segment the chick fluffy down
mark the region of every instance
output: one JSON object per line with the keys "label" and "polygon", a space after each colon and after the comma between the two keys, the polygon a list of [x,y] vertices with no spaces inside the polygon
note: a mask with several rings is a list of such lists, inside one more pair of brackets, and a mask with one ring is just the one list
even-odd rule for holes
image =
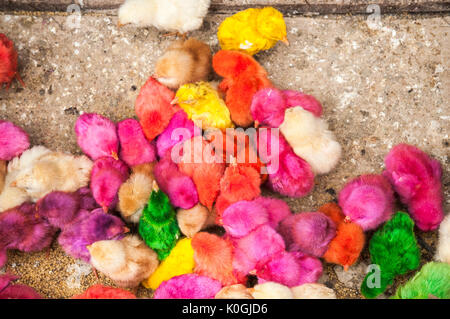
{"label": "chick fluffy down", "polygon": [[293,294],[295,299],[337,299],[334,291],[324,285],[316,283],[308,283],[296,287],[290,288]]}
{"label": "chick fluffy down", "polygon": [[294,295],[289,287],[273,282],[264,282],[266,283],[256,285],[253,289],[250,289],[252,296],[256,299],[293,299]]}
{"label": "chick fluffy down", "polygon": [[447,215],[441,224],[439,230],[439,241],[437,249],[436,260],[450,264],[450,215]]}
{"label": "chick fluffy down", "polygon": [[135,223],[139,223],[139,220],[142,214],[142,211],[145,207],[150,197],[152,190],[153,179],[151,177],[141,173],[133,173],[129,179],[125,183],[121,185],[118,195],[119,197],[119,201],[118,208],[122,216],[128,221]]}
{"label": "chick fluffy down", "polygon": [[156,269],[159,263],[156,253],[151,249],[141,240],[136,236],[128,236],[120,240],[108,240],[98,241],[87,247],[91,255],[91,264],[97,269],[113,280],[118,286],[126,288],[132,288],[138,286],[141,281],[149,277]]}
{"label": "chick fluffy down", "polygon": [[203,20],[207,13],[210,4],[210,0],[128,0],[119,8],[118,15],[120,24],[124,24],[133,23],[140,27],[153,26],[160,30],[169,31],[175,31],[180,33],[184,33],[195,30],[201,27]]}
{"label": "chick fluffy down", "polygon": [[298,106],[286,110],[285,114],[285,118],[283,122],[280,126],[280,130],[296,154],[308,162],[316,174],[325,174],[331,171],[337,164],[341,155],[341,146],[336,140],[334,134],[328,129],[328,125],[323,119],[315,117],[312,113],[305,110],[302,107]]}

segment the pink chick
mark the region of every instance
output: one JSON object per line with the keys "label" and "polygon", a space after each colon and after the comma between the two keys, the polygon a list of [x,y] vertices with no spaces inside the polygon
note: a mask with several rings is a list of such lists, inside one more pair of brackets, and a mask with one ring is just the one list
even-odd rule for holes
{"label": "pink chick", "polygon": [[65,226],[58,238],[58,242],[66,253],[74,258],[79,258],[89,263],[90,258],[90,254],[86,246],[93,244],[95,242],[103,240],[118,240],[123,238],[124,234],[129,231],[121,219],[111,214],[107,214],[101,209],[97,209],[91,212],[84,210],[80,210],[77,217],[69,224]]}
{"label": "pink chick", "polygon": [[264,197],[261,196],[252,201],[255,203],[264,206],[267,211],[268,215],[268,219],[269,225],[275,229],[277,229],[280,222],[287,217],[292,214],[288,205],[285,201],[276,198]]}
{"label": "pink chick", "polygon": [[320,257],[325,253],[331,240],[336,236],[336,226],[330,218],[324,214],[319,212],[305,212],[303,213],[294,214],[284,219],[280,224],[279,231],[285,241],[289,251],[299,251],[313,256]]}
{"label": "pink chick", "polygon": [[321,104],[314,96],[305,94],[304,93],[292,90],[285,90],[282,92],[285,99],[286,107],[287,108],[299,106],[315,115],[316,117],[320,117],[323,112],[323,108]]}
{"label": "pink chick", "polygon": [[90,186],[92,191],[93,196],[98,204],[107,212],[110,209],[114,208],[118,200],[118,192],[121,185],[129,178],[129,170],[126,164],[120,160],[116,160],[111,157],[103,157],[96,160],[92,169]]}
{"label": "pink chick", "polygon": [[361,226],[364,231],[375,229],[380,225],[391,218],[393,212],[394,198],[393,191],[387,179],[381,175],[369,174],[367,175],[362,175],[352,180],[346,184],[339,194],[339,205],[347,219]]}
{"label": "pink chick", "polygon": [[119,142],[116,130],[116,125],[109,119],[101,115],[94,113],[85,113],[78,118],[75,125],[75,130],[77,137],[77,142],[83,152],[93,160],[103,157],[111,157],[117,160],[118,156]]}
{"label": "pink chick", "polygon": [[194,183],[190,177],[184,174],[178,169],[178,165],[172,161],[169,151],[155,166],[154,171],[154,175],[158,185],[163,192],[169,197],[170,201],[174,206],[186,209],[190,209],[198,203],[198,194]]}
{"label": "pink chick", "polygon": [[57,228],[61,229],[75,219],[77,215],[80,208],[80,195],[77,193],[70,193],[55,191],[42,198],[37,202],[36,207],[38,215],[42,217],[48,221],[51,225]]}
{"label": "pink chick", "polygon": [[208,277],[195,274],[186,274],[177,276],[165,281],[158,287],[154,293],[154,299],[213,299],[222,287],[222,285],[219,281]]}
{"label": "pink chick", "polygon": [[171,149],[176,145],[192,138],[192,137],[201,135],[201,129],[196,126],[193,121],[189,120],[186,113],[182,109],[173,115],[168,125],[162,133],[158,136],[156,144],[158,156],[161,158],[163,158],[167,151]]}
{"label": "pink chick", "polygon": [[38,293],[32,288],[28,286],[20,284],[12,284],[13,280],[14,281],[20,278],[14,275],[8,274],[0,275],[0,299],[42,299],[42,296]]}
{"label": "pink chick", "polygon": [[247,201],[243,200],[232,204],[226,208],[222,215],[222,222],[227,234],[235,238],[239,238],[245,236],[258,227],[258,226],[263,225],[269,222],[268,212],[264,206],[253,201]]}
{"label": "pink chick", "polygon": [[282,237],[271,227],[268,225],[261,225],[247,235],[241,238],[235,239],[232,238],[231,241],[235,247],[234,254],[233,266],[236,276],[240,280],[248,274],[256,269],[258,264],[262,265],[269,261],[275,255],[285,250],[285,244]]}
{"label": "pink chick", "polygon": [[7,260],[7,255],[6,253],[8,249],[16,249],[25,252],[33,252],[40,251],[50,246],[51,243],[56,232],[56,228],[52,227],[48,222],[37,214],[35,205],[30,203],[25,203],[19,206],[3,212],[0,215],[0,268],[4,266]]}
{"label": "pink chick", "polygon": [[262,161],[267,164],[267,168],[269,177],[268,182],[269,187],[275,191],[285,196],[300,198],[307,195],[314,188],[314,174],[310,165],[304,160],[296,155],[285,139],[280,133],[276,134],[270,129],[264,128],[259,130],[258,139],[258,153]]}
{"label": "pink chick", "polygon": [[382,173],[390,182],[403,203],[408,206],[408,210],[419,229],[426,231],[435,230],[440,224],[444,217],[442,189],[441,181],[442,171],[440,163],[436,160],[429,157],[426,153],[414,146],[406,144],[400,144],[393,147],[386,157],[385,162],[386,170]]}
{"label": "pink chick", "polygon": [[17,156],[21,155],[25,150],[29,148],[30,144],[28,136],[26,132],[21,128],[15,125],[11,122],[5,121],[0,120],[0,160],[4,160],[8,161]]}
{"label": "pink chick", "polygon": [[306,283],[313,283],[317,281],[322,274],[323,269],[320,260],[314,257],[306,255],[300,252],[281,252],[273,257],[272,259],[257,270],[256,274],[260,280],[257,282],[262,283],[267,281],[271,281],[279,283],[289,287],[294,287]]}
{"label": "pink chick", "polygon": [[130,167],[155,161],[156,157],[156,152],[155,145],[149,142],[145,137],[139,122],[134,119],[129,118],[122,121],[117,124],[117,132],[120,143],[120,159],[126,163]]}
{"label": "pink chick", "polygon": [[281,90],[274,88],[264,88],[255,93],[253,97],[250,110],[252,116],[255,121],[255,127],[258,127],[260,125],[271,127],[279,127],[284,119],[284,113],[286,108],[286,104],[284,96]]}

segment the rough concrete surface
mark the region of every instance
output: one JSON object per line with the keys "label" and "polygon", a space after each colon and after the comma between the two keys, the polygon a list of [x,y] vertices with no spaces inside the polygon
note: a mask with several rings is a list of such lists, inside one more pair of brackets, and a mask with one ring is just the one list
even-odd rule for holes
{"label": "rough concrete surface", "polygon": [[[443,167],[444,203],[447,212],[450,204],[449,149],[450,110],[449,101],[450,76],[449,69],[449,46],[450,16],[387,16],[383,15],[377,29],[370,29],[364,16],[324,16],[312,18],[302,17],[287,18],[289,47],[279,44],[271,50],[260,54],[256,57],[267,70],[273,83],[281,88],[302,90],[317,97],[323,104],[325,118],[343,146],[343,158],[331,174],[317,177],[314,192],[309,196],[298,200],[285,198],[295,212],[310,211],[329,201],[335,200],[339,191],[349,179],[364,173],[380,173],[383,168],[383,158],[393,145],[402,142],[415,144],[440,161]],[[154,28],[137,29],[131,26],[116,29],[117,18],[100,13],[83,14],[79,28],[71,29],[67,23],[69,17],[52,13],[36,14],[17,15],[0,14],[0,32],[6,33],[15,42],[19,52],[20,72],[27,86],[23,89],[17,82],[7,91],[0,91],[0,118],[15,122],[29,132],[33,144],[41,144],[57,150],[79,153],[73,128],[77,116],[83,112],[98,112],[117,121],[134,115],[134,102],[140,88],[153,71],[155,61],[174,38],[164,37]],[[21,276],[20,282],[31,285],[46,297],[53,298],[69,297],[82,291],[96,281],[86,265],[80,264],[64,254],[55,242],[47,259],[46,252],[31,254],[10,252],[8,267]],[[361,298],[354,278],[360,278],[364,267],[357,267],[358,271],[343,275],[339,266],[326,265],[322,282],[336,290],[339,298]],[[206,18],[202,29],[191,34],[210,44],[215,52],[219,49],[215,31],[225,15],[211,15]],[[416,231],[422,250],[422,262],[432,260],[436,243],[436,232],[426,233]],[[387,289],[386,296],[391,295],[399,284],[410,277],[411,273],[397,279],[393,287]],[[362,265],[371,263],[366,248],[361,257]],[[140,287],[138,296],[149,296],[151,292]],[[110,283],[105,277],[101,276],[101,282]]]}

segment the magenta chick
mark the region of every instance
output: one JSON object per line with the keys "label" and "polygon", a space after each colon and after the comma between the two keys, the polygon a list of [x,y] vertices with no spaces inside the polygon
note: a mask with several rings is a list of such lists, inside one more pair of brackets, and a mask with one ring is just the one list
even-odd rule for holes
{"label": "magenta chick", "polygon": [[386,170],[382,173],[389,180],[400,199],[407,207],[418,228],[424,231],[429,231],[437,229],[444,217],[443,204],[442,187],[441,183],[442,169],[440,163],[436,160],[429,157],[426,153],[414,146],[406,144],[400,144],[393,147],[386,157],[385,162]]}
{"label": "magenta chick", "polygon": [[208,277],[195,274],[185,274],[183,275],[177,276],[165,281],[158,287],[154,293],[154,299],[213,299],[222,287],[222,284],[217,280]]}
{"label": "magenta chick", "polygon": [[17,156],[21,155],[24,151],[28,149],[30,145],[29,138],[26,132],[21,128],[15,125],[11,122],[5,121],[0,120],[0,160],[8,161]]}

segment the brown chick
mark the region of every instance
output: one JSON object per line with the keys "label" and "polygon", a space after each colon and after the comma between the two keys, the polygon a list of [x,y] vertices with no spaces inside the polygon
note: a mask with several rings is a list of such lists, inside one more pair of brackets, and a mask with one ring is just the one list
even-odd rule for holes
{"label": "brown chick", "polygon": [[177,40],[170,46],[162,57],[158,61],[156,65],[155,76],[159,82],[172,89],[178,89],[182,84],[193,83],[201,81],[207,81],[209,74],[211,70],[212,56],[210,47],[205,43],[193,38],[186,40]]}
{"label": "brown chick", "polygon": [[150,197],[152,190],[153,178],[143,173],[132,173],[129,179],[120,187],[118,195],[119,199],[118,208],[122,216],[127,222],[138,223],[142,214],[142,211],[145,207]]}
{"label": "brown chick", "polygon": [[153,179],[154,179],[153,172],[155,166],[157,162],[156,161],[154,162],[146,163],[138,165],[133,166],[131,167],[132,171],[132,173],[141,173]]}
{"label": "brown chick", "polygon": [[2,160],[0,160],[0,193],[2,192],[4,187],[6,174],[6,167],[7,169],[6,161]]}
{"label": "brown chick", "polygon": [[159,264],[157,254],[151,249],[137,236],[130,235],[120,240],[110,240],[98,241],[91,245],[87,246],[91,256],[90,263],[98,270],[103,273],[115,282],[119,287],[126,288],[133,288],[138,286],[140,282],[147,278],[155,271]]}
{"label": "brown chick", "polygon": [[192,237],[198,232],[208,226],[206,223],[210,214],[209,210],[204,206],[199,203],[193,207],[189,209],[179,209],[177,212],[177,219],[178,225],[181,231],[184,235],[188,237]]}

